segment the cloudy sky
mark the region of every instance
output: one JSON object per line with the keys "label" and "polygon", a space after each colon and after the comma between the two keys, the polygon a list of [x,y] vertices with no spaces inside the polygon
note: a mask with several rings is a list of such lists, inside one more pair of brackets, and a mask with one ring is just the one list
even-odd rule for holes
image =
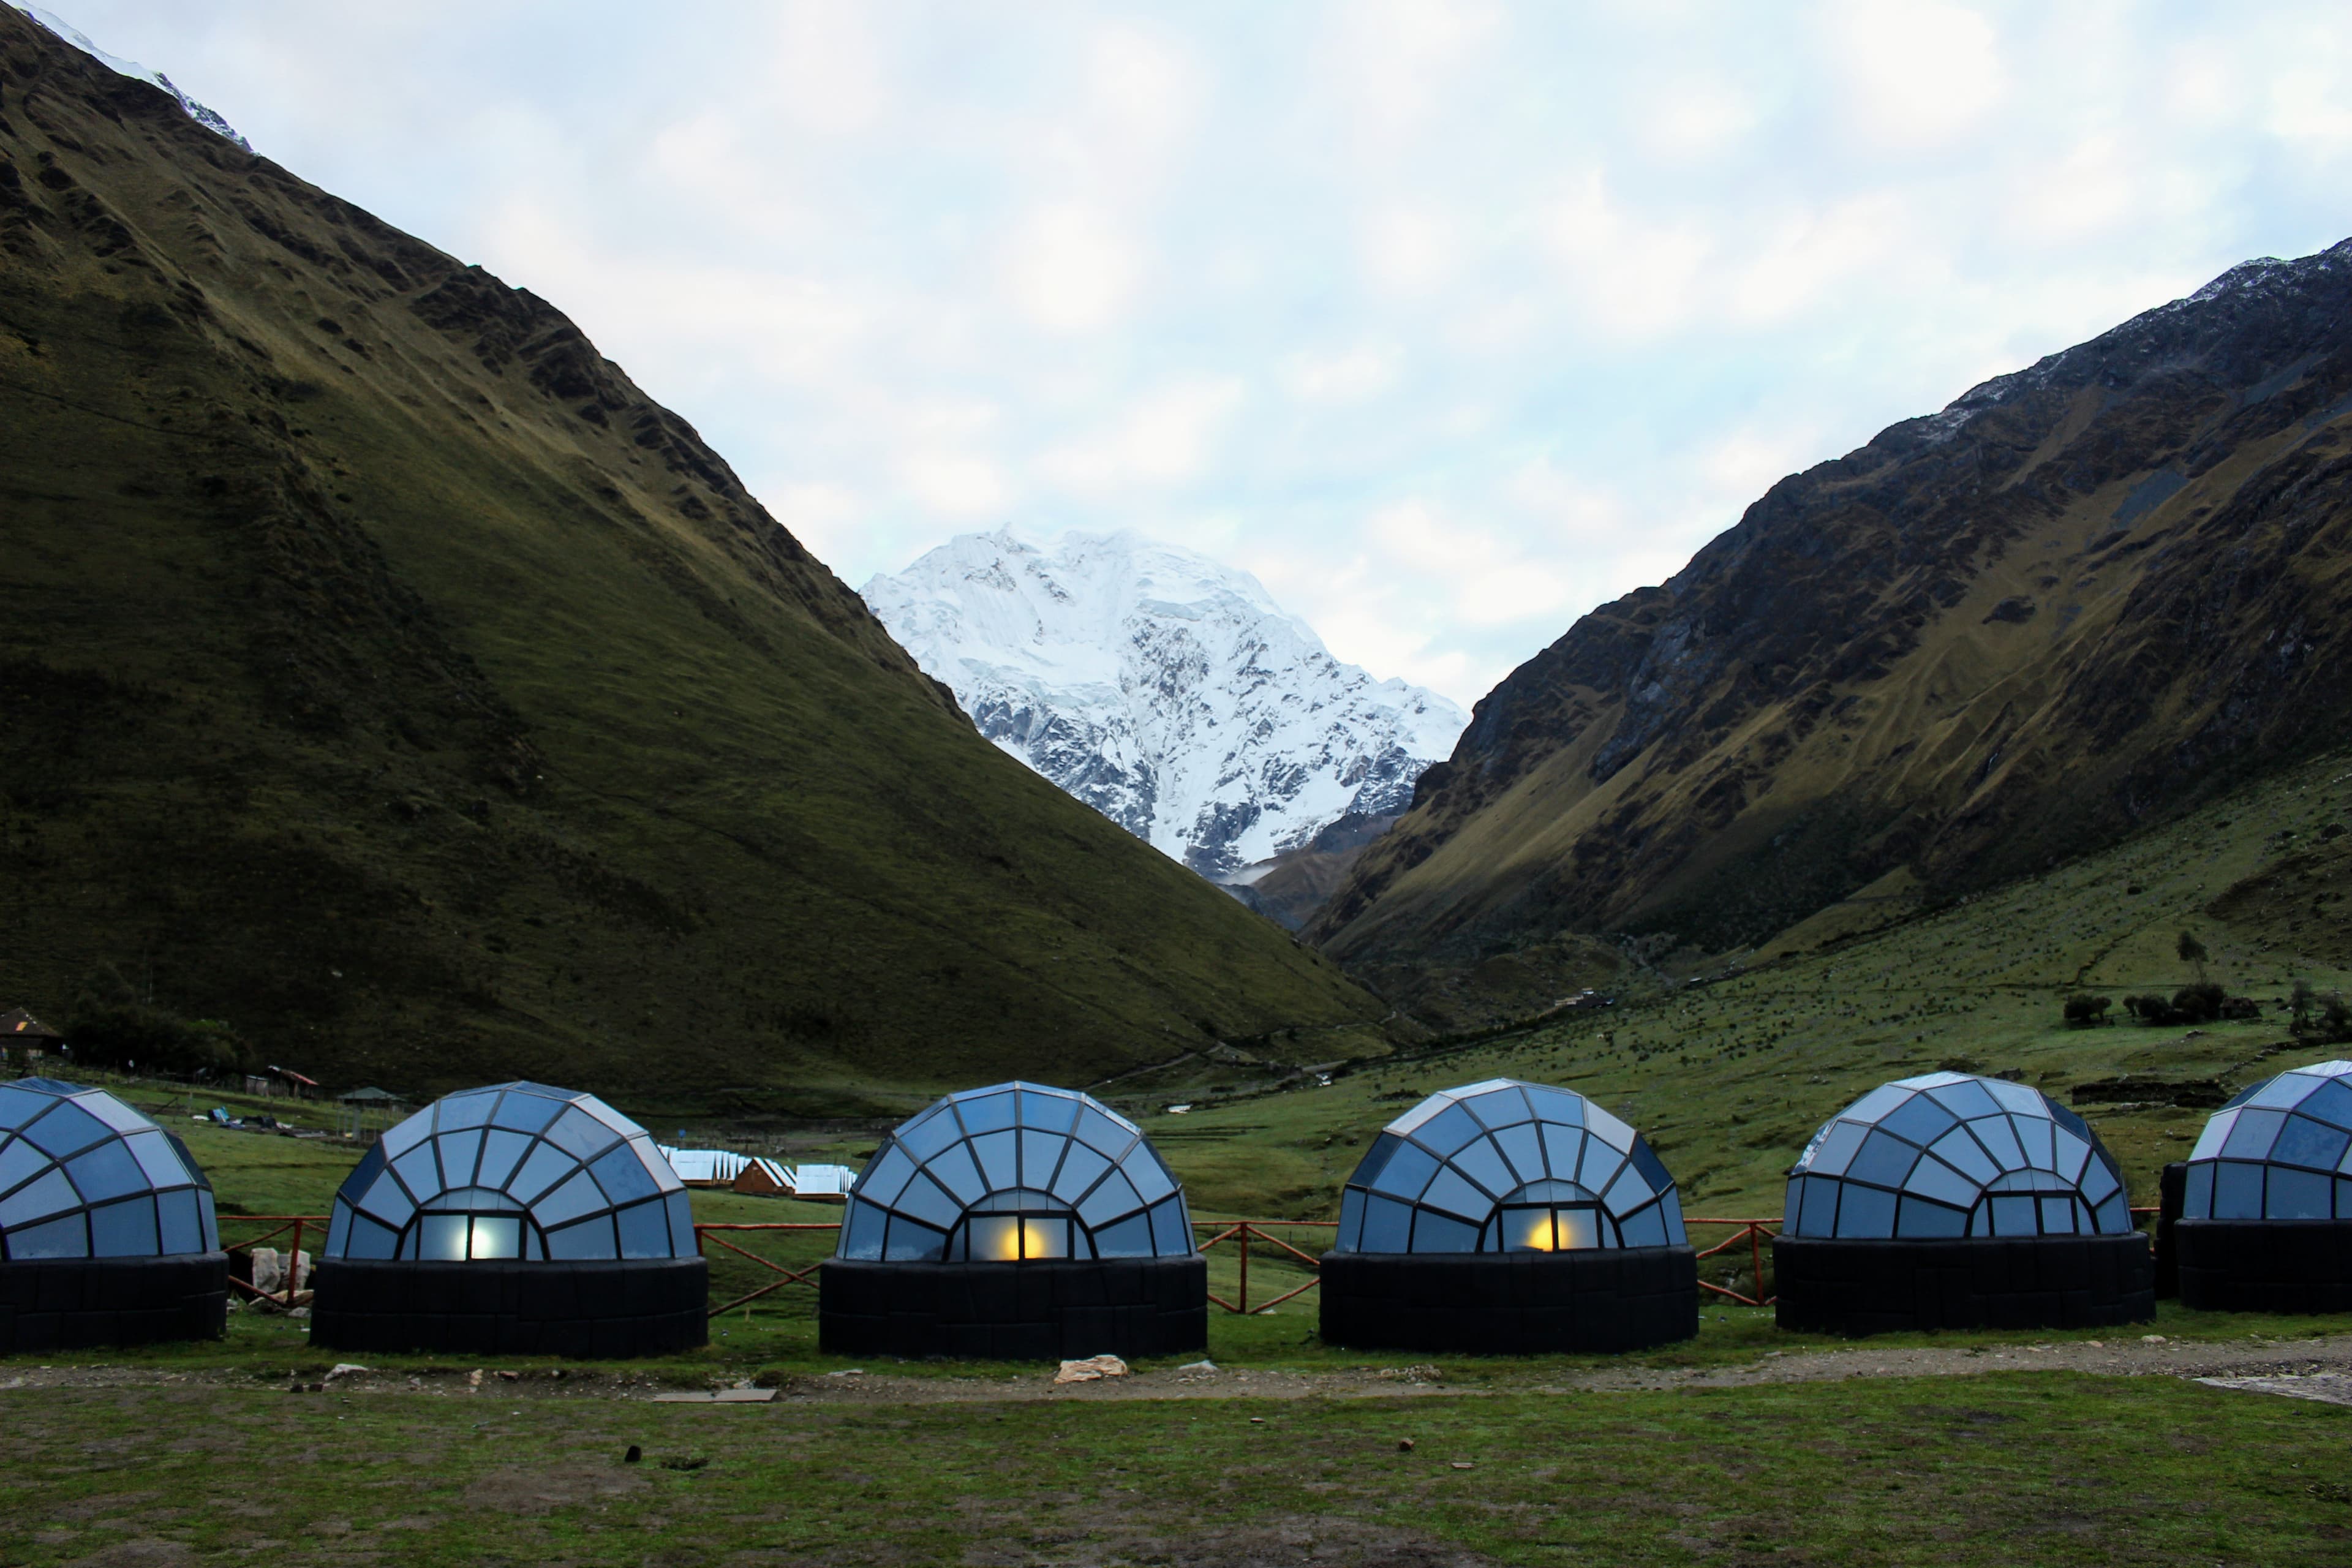
{"label": "cloudy sky", "polygon": [[695,422],[784,522],[854,584],[963,531],[1135,528],[1250,568],[1343,658],[1471,700],[1594,604],[1670,574],[1776,479],[2261,255],[2300,256],[2352,234],[2352,11],[2336,4],[1675,4],[1668,0],[1114,4],[751,0],[52,0],[101,46],[163,70],[293,171],[560,305],[651,393]]}

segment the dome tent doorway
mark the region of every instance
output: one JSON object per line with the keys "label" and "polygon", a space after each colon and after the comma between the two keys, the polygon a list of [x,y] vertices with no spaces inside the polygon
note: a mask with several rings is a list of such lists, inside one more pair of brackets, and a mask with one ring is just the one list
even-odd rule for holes
{"label": "dome tent doorway", "polygon": [[1675,1182],[1645,1142],[1627,1124],[1575,1091],[1496,1079],[1431,1095],[1384,1129],[1344,1186],[1338,1239],[1321,1263],[1321,1335],[1327,1342],[1360,1348],[1486,1353],[1622,1351],[1692,1338],[1698,1330],[1696,1258],[1685,1233]]}
{"label": "dome tent doorway", "polygon": [[1778,1322],[1787,1329],[1849,1334],[1943,1328],[2056,1328],[2105,1326],[2153,1319],[2153,1262],[2147,1237],[2135,1230],[2119,1166],[2087,1123],[2036,1089],[2003,1079],[1942,1071],[1880,1086],[1822,1125],[1790,1171],[1782,1234],[1773,1241]]}
{"label": "dome tent doorway", "polygon": [[838,1250],[820,1269],[820,1345],[830,1353],[1045,1360],[1108,1353],[1133,1357],[1206,1349],[1206,1265],[1196,1249],[1181,1189],[1137,1126],[1085,1094],[1018,1081],[948,1095],[896,1130],[851,1187]]}
{"label": "dome tent doorway", "polygon": [[686,1192],[647,1132],[593,1096],[523,1081],[453,1093],[389,1129],[338,1190],[323,1256],[315,1272],[311,1343],[351,1351],[431,1350],[615,1357],[664,1353],[707,1343],[708,1266],[699,1255]]}
{"label": "dome tent doorway", "polygon": [[218,1242],[213,1191],[183,1142],[106,1090],[46,1079],[26,1077],[0,1086],[0,1354],[221,1337],[226,1328],[229,1263]]}
{"label": "dome tent doorway", "polygon": [[2209,1119],[2185,1166],[2179,1218],[2172,1228],[2182,1305],[2205,1310],[2307,1313],[2352,1311],[2352,1062],[2335,1060],[2289,1069],[2243,1091]]}

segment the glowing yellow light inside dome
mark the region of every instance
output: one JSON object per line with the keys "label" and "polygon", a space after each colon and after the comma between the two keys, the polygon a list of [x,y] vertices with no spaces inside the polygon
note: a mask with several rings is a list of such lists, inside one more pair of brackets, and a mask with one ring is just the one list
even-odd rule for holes
{"label": "glowing yellow light inside dome", "polygon": [[1539,1209],[1519,1213],[1517,1218],[1522,1230],[1517,1243],[1517,1248],[1548,1251],[1555,1250],[1555,1242],[1552,1212],[1549,1210]]}

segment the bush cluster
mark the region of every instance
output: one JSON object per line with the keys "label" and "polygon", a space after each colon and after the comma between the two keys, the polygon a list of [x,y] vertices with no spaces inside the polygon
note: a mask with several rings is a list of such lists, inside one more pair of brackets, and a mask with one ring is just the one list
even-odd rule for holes
{"label": "bush cluster", "polygon": [[2260,1006],[2252,997],[2231,997],[2221,984],[2201,981],[2177,990],[2168,999],[2158,994],[2142,994],[2125,996],[2122,1006],[2142,1026],[2199,1025],[2218,1021],[2249,1020],[2260,1017]]}

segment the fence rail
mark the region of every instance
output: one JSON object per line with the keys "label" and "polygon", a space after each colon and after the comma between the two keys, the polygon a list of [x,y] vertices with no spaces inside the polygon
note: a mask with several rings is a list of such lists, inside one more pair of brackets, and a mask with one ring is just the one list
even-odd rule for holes
{"label": "fence rail", "polygon": [[[1336,1232],[1337,1221],[1242,1219],[1227,1221],[1192,1221],[1196,1232],[1210,1232],[1196,1242],[1202,1253],[1231,1243],[1239,1259],[1239,1284],[1232,1301],[1210,1292],[1209,1301],[1234,1316],[1265,1311],[1319,1286],[1319,1258],[1276,1232]],[[840,1222],[696,1223],[698,1250],[706,1253],[712,1243],[780,1277],[707,1311],[713,1318],[793,1285],[813,1287],[823,1258],[796,1268],[759,1255],[721,1233],[839,1233]],[[1728,1227],[1732,1234],[1697,1251],[1700,1261],[1723,1255],[1745,1245],[1749,1254],[1752,1296],[1701,1279],[1699,1288],[1748,1307],[1771,1306],[1778,1297],[1763,1294],[1763,1247],[1780,1229],[1782,1218],[1719,1218],[1685,1216],[1685,1226]],[[327,1215],[220,1215],[220,1226],[267,1226],[262,1234],[240,1238],[235,1245],[248,1248],[291,1232],[283,1295],[262,1291],[232,1278],[231,1285],[249,1297],[294,1305],[295,1272],[291,1259],[299,1252],[306,1227],[325,1236]],[[1254,1243],[1311,1271],[1313,1278],[1253,1307],[1250,1300],[1250,1261]],[[2137,1222],[2158,1216],[2156,1206],[2131,1208]]]}

